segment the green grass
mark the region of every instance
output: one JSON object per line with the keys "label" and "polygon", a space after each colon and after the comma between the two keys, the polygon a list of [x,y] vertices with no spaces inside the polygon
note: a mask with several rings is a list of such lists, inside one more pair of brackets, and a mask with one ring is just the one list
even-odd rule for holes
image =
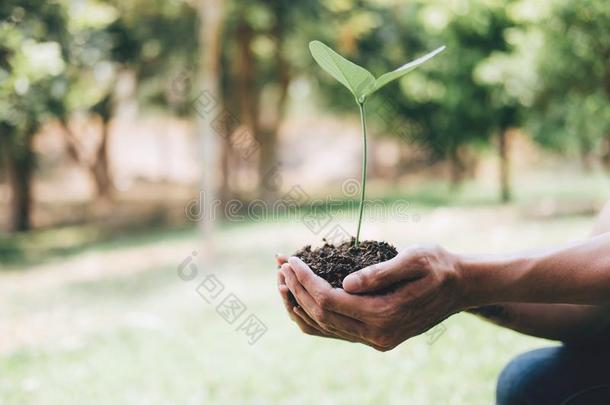
{"label": "green grass", "polygon": [[[45,230],[0,240],[4,273],[0,271],[0,396],[2,404],[124,404],[325,403],[493,404],[495,381],[505,362],[520,352],[552,343],[504,330],[462,313],[445,321],[446,331],[433,345],[422,335],[385,354],[363,346],[304,336],[286,316],[276,294],[273,252],[291,253],[306,243],[319,243],[325,231],[314,236],[300,221],[284,217],[272,222],[229,223],[220,227],[212,239],[214,254],[207,267],[200,267],[198,280],[186,283],[177,277],[176,267],[195,250],[200,258],[213,249],[200,244],[195,227],[107,233],[89,226]],[[466,182],[461,190],[451,193],[446,182],[426,182],[388,196],[377,192],[373,181],[369,198],[391,203],[400,200],[409,201],[409,212],[419,215],[419,221],[375,220],[364,212],[363,237],[393,241],[399,248],[415,242],[435,241],[456,252],[503,252],[561,243],[567,240],[586,237],[594,218],[577,215],[531,217],[527,208],[549,199],[560,203],[599,202],[610,195],[605,176],[565,177],[557,183],[555,174],[538,173],[520,181],[514,206],[497,204],[497,190],[480,182]],[[269,327],[265,336],[253,346],[196,293],[197,283],[210,271],[217,275],[229,292],[233,292]],[[330,225],[339,224],[349,231],[355,231],[355,205],[344,199]],[[303,207],[302,213],[325,213],[321,207]],[[389,188],[379,184],[377,191]]]}
{"label": "green grass", "polygon": [[13,235],[0,236],[0,261],[6,265],[19,266],[31,266],[53,260],[62,259],[91,251],[108,251],[151,243],[157,240],[161,231],[166,238],[173,240],[193,237],[197,232],[195,226],[191,225],[174,228],[170,230],[159,227],[151,227],[144,229],[107,230],[91,224],[85,224],[37,230]]}
{"label": "green grass", "polygon": [[[305,243],[318,242],[323,235],[313,235],[300,223],[288,220],[265,224],[255,223],[222,227],[213,239],[216,260],[207,268],[200,267],[199,280],[185,283],[176,276],[176,266],[194,250],[200,256],[205,253],[195,230],[154,231],[102,242],[41,263],[25,262],[26,271],[0,272],[0,313],[6,333],[0,334],[0,396],[3,404],[169,404],[281,403],[396,404],[492,404],[496,377],[509,358],[527,349],[551,344],[487,324],[469,315],[456,315],[445,322],[446,332],[431,345],[426,336],[416,337],[388,353],[379,353],[365,346],[303,336],[283,311],[276,292],[273,252],[292,252]],[[417,223],[363,221],[365,238],[383,237],[402,247],[417,241],[434,240],[453,250],[495,252],[542,246],[586,235],[593,218],[574,216],[539,220],[521,217],[517,209],[499,206],[439,208],[415,206],[422,219]],[[268,327],[267,333],[252,347],[244,335],[225,322],[195,291],[198,282],[211,271],[226,285],[225,293],[234,292]],[[351,230],[355,220],[338,217],[334,221]]]}

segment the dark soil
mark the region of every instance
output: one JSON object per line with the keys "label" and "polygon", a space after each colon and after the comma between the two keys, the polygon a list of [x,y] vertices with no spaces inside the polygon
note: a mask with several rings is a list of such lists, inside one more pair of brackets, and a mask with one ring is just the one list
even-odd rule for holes
{"label": "dark soil", "polygon": [[[310,267],[314,273],[323,278],[336,288],[342,288],[342,283],[344,278],[351,273],[374,264],[389,260],[398,254],[395,247],[385,242],[371,241],[361,241],[357,247],[355,245],[355,237],[350,240],[335,246],[324,241],[324,245],[318,248],[312,249],[311,245],[306,246],[295,253],[294,256],[298,257]],[[294,298],[290,294],[290,300],[296,305]]]}

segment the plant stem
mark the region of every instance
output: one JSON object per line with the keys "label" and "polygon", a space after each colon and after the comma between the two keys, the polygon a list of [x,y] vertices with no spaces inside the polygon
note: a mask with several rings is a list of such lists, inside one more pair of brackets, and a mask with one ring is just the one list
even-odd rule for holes
{"label": "plant stem", "polygon": [[367,133],[366,129],[365,106],[365,102],[359,103],[358,102],[359,107],[361,120],[362,132],[362,139],[363,151],[362,166],[361,189],[361,193],[359,211],[359,215],[358,224],[355,242],[356,247],[359,243],[359,241],[364,205],[365,197],[366,177],[367,155]]}

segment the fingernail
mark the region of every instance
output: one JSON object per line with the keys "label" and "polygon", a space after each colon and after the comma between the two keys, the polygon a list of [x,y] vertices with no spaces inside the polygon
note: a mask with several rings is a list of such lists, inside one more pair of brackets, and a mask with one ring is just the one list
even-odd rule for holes
{"label": "fingernail", "polygon": [[358,273],[352,273],[345,278],[342,283],[344,290],[349,291],[356,291],[360,288],[361,284],[361,279]]}
{"label": "fingernail", "polygon": [[278,253],[276,253],[274,254],[277,264],[278,262],[278,266],[282,265],[282,264],[286,263],[286,261],[283,255]]}
{"label": "fingernail", "polygon": [[295,256],[292,256],[288,258],[288,262],[292,264],[303,266],[307,266],[299,257]]}

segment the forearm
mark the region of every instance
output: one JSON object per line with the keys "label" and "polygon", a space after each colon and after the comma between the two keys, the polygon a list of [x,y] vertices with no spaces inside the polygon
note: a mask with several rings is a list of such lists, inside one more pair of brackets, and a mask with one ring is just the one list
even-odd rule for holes
{"label": "forearm", "polygon": [[484,318],[496,324],[528,335],[566,342],[573,344],[601,342],[608,343],[610,338],[610,308],[584,305],[552,304],[504,303],[469,309],[468,312]]}
{"label": "forearm", "polygon": [[610,304],[610,234],[604,234],[580,243],[549,251],[522,254],[502,257],[498,256],[484,257],[462,256],[459,260],[461,282],[463,286],[463,299],[465,309],[499,303],[547,303],[578,304],[602,306]]}

